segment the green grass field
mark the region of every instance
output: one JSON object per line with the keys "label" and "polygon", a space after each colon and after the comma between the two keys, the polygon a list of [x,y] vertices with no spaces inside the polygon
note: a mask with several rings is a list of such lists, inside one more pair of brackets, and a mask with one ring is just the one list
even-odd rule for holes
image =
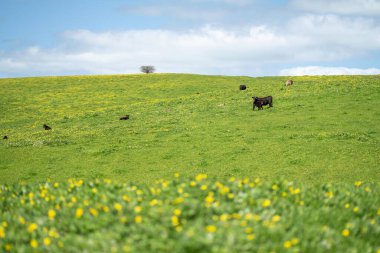
{"label": "green grass field", "polygon": [[[260,78],[192,75],[186,74],[150,74],[139,75],[55,77],[0,79],[0,134],[9,138],[0,140],[0,252],[195,252],[335,252],[380,252],[379,238],[380,234],[380,76],[295,77],[294,86],[284,88],[285,77],[266,77]],[[252,96],[269,96],[274,96],[274,108],[252,111]],[[131,119],[124,121],[118,119],[128,113]],[[241,83],[249,88],[243,92],[238,89]],[[51,126],[52,130],[44,131],[43,124]]]}
{"label": "green grass field", "polygon": [[[23,181],[38,182],[50,178],[57,181],[73,177],[87,179],[106,177],[121,181],[151,182],[158,178],[168,178],[175,172],[190,176],[202,172],[219,179],[231,176],[272,179],[281,177],[306,183],[373,181],[380,181],[380,76],[294,77],[295,84],[289,88],[284,87],[285,77],[265,77],[261,78],[191,75],[185,74],[142,74],[137,75],[54,77],[0,79],[0,106],[2,114],[0,121],[0,134],[10,139],[0,141],[0,182],[11,183]],[[254,96],[274,96],[274,108],[260,111],[252,111],[252,97]],[[130,114],[130,120],[120,122],[119,117]],[[41,127],[45,123],[52,127],[53,131],[46,131]],[[248,86],[247,91],[238,91],[240,83]]]}

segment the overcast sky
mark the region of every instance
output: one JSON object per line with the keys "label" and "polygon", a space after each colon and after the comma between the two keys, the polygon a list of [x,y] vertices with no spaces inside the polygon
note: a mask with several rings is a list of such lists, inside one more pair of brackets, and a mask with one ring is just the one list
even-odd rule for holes
{"label": "overcast sky", "polygon": [[255,76],[333,74],[380,74],[380,0],[166,0],[0,0],[0,77],[132,73],[139,73],[140,65],[154,65],[159,73],[188,73]]}

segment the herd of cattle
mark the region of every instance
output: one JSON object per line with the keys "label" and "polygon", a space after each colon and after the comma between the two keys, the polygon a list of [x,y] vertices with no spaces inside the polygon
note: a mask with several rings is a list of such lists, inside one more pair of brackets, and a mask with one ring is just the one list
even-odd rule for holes
{"label": "herd of cattle", "polygon": [[[273,96],[261,97],[262,98],[254,96],[253,99],[253,111],[257,106],[258,110],[262,110],[264,105],[268,105],[269,107],[273,107]],[[293,84],[293,81],[291,80],[287,80],[285,84],[287,86],[289,86]],[[44,130],[50,130],[53,129],[49,126],[45,124],[43,126]],[[122,117],[121,116],[120,120],[127,120],[129,119],[129,115],[126,115]],[[241,90],[245,90],[247,89],[246,85],[240,85],[239,88]],[[8,136],[3,136],[3,139],[8,139]]]}
{"label": "herd of cattle", "polygon": [[[273,107],[273,98],[272,96],[262,97],[261,98],[254,96],[253,99],[253,111],[257,106],[258,110],[262,110],[264,105],[268,105],[269,107]],[[289,86],[293,84],[293,81],[291,80],[287,80],[285,84],[287,86]],[[247,87],[244,85],[240,85],[239,89],[241,90],[245,90]]]}

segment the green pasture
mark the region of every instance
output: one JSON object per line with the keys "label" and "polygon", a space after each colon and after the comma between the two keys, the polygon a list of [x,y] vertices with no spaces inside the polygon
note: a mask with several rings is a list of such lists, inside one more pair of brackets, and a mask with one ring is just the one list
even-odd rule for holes
{"label": "green pasture", "polygon": [[[62,181],[68,178],[96,179],[105,177],[122,182],[152,182],[158,178],[170,178],[175,171],[186,177],[205,172],[212,178],[223,179],[233,176],[242,177],[259,177],[265,180],[283,178],[309,184],[332,182],[380,181],[380,76],[317,76],[293,77],[294,85],[288,88],[283,86],[288,77],[236,77],[181,74],[140,74],[135,75],[52,77],[0,79],[0,183],[41,182],[49,178],[55,181]],[[252,111],[252,96],[264,96],[273,95],[274,108]],[[43,123],[52,126],[52,131],[45,131],[42,127]],[[118,119],[128,113],[131,119],[124,121]],[[248,89],[244,91],[239,90],[239,84],[246,84]],[[6,135],[8,140],[1,139]]]}

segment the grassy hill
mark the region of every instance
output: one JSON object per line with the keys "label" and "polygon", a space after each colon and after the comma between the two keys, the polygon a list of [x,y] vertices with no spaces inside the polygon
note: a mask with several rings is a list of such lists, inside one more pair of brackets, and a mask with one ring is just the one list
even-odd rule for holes
{"label": "grassy hill", "polygon": [[[0,140],[0,183],[12,183],[21,181],[36,182],[50,178],[58,181],[73,177],[88,179],[103,177],[124,181],[150,182],[158,178],[170,178],[175,171],[189,177],[205,171],[211,177],[222,179],[232,176],[242,177],[258,177],[272,180],[280,177],[306,183],[372,181],[380,181],[380,76],[295,77],[293,87],[284,88],[285,77],[266,77],[260,78],[192,75],[184,74],[150,74],[145,75],[88,76],[0,79],[0,136],[8,135],[8,140]],[[274,108],[252,112],[252,97],[254,96],[274,96]],[[51,125],[52,131],[43,131],[42,124]],[[247,91],[238,91],[240,83],[248,86]],[[118,119],[128,113],[131,118],[125,122]]]}

